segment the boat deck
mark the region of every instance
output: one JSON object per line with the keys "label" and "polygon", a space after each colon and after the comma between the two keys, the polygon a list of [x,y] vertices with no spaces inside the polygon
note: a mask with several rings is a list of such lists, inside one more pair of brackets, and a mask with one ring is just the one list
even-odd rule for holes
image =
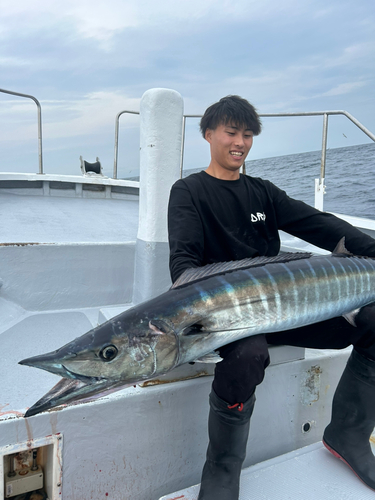
{"label": "boat deck", "polygon": [[[249,467],[242,472],[241,481],[241,488],[239,500],[269,500],[273,499],[282,500],[329,500],[369,500],[374,498],[374,492],[360,481],[350,470],[346,464],[336,458],[326,450],[322,443],[316,443],[303,448]],[[189,488],[164,496],[159,500],[197,500],[199,484]]]}
{"label": "boat deck", "polygon": [[138,227],[138,200],[83,198],[72,197],[67,202],[66,198],[57,196],[19,195],[15,193],[2,191],[0,199],[0,211],[2,215],[2,228],[0,244],[23,243],[46,243],[63,244],[67,243],[124,242],[135,241]]}

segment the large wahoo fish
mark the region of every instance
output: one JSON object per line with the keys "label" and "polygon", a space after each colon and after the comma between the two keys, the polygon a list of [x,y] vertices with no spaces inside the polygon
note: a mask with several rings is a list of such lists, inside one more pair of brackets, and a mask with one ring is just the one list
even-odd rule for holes
{"label": "large wahoo fish", "polygon": [[353,256],[345,250],[343,239],[332,255],[314,256],[308,253],[286,254],[275,257],[261,257],[234,262],[209,265],[201,268],[187,270],[169,291],[151,300],[135,306],[53,352],[23,360],[21,364],[40,368],[62,376],[62,380],[26,412],[27,417],[69,402],[91,399],[135,383],[160,376],[177,366],[203,357],[221,346],[247,336],[286,330],[344,315],[375,301],[375,259]]}

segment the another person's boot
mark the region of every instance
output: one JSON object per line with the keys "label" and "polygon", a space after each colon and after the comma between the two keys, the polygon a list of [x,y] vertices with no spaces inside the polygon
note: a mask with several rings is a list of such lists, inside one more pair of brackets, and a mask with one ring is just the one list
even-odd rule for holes
{"label": "another person's boot", "polygon": [[329,451],[346,463],[365,484],[375,490],[375,458],[372,452],[369,440],[375,425],[375,361],[370,360],[353,350],[336,390],[333,400],[331,422],[324,431],[323,443]]}
{"label": "another person's boot", "polygon": [[255,393],[243,404],[230,405],[217,396],[212,389],[210,396],[210,409],[208,425],[209,431],[209,442],[206,460],[203,470],[200,490],[198,500],[237,500],[239,496],[239,482],[242,465],[246,455],[246,447],[249,433],[250,421],[254,406],[255,398]]}

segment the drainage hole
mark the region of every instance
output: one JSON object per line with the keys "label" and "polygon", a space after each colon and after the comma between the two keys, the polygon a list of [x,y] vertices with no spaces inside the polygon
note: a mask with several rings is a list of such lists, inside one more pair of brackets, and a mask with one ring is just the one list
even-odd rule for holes
{"label": "drainage hole", "polygon": [[302,432],[305,433],[309,432],[311,429],[311,423],[309,422],[305,422],[302,426]]}

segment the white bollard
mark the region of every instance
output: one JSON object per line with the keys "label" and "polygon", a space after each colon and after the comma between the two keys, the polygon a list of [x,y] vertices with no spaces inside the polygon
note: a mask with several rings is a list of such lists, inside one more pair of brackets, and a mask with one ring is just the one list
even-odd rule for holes
{"label": "white bollard", "polygon": [[182,139],[183,99],[178,92],[168,89],[151,89],[144,93],[141,100],[140,109],[140,190],[139,225],[136,246],[136,250],[133,299],[134,305],[149,299],[167,290],[171,284],[169,269],[169,255],[167,221],[167,210],[170,191],[173,184],[179,177],[180,159]]}
{"label": "white bollard", "polygon": [[314,207],[319,210],[323,212],[324,202],[324,196],[326,193],[326,187],[324,184],[325,179],[323,178],[321,179],[315,179],[315,200]]}

